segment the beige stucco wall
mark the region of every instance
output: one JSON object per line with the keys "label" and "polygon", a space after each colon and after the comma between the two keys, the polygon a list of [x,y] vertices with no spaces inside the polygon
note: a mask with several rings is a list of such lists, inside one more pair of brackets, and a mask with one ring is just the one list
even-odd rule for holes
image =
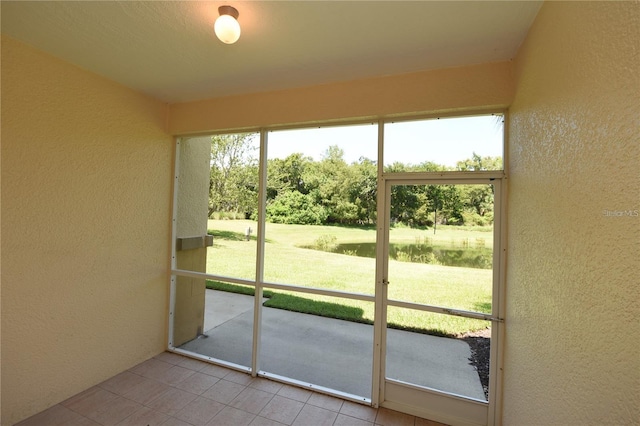
{"label": "beige stucco wall", "polygon": [[174,134],[184,134],[217,130],[250,128],[361,118],[365,118],[428,112],[446,112],[459,110],[504,108],[511,103],[513,96],[512,62],[500,62],[465,67],[444,69],[401,75],[366,79],[355,81],[271,92],[229,97],[172,105],[170,110],[169,131]]}
{"label": "beige stucco wall", "polygon": [[[210,179],[211,137],[181,139],[179,147],[179,178],[177,182],[177,197],[176,238],[202,237],[207,234],[208,216],[208,200]],[[204,332],[204,322],[206,283],[204,279],[185,277],[176,277],[175,300],[172,319],[173,323],[173,340],[169,342],[172,346],[179,346],[195,338]],[[206,272],[207,254],[207,247],[176,251],[176,265],[178,269],[202,272]]]}
{"label": "beige stucco wall", "polygon": [[[509,233],[506,341],[504,380],[504,425],[619,425],[640,423],[640,357],[638,353],[639,330],[640,270],[640,144],[640,57],[637,49],[640,38],[640,2],[550,2],[542,8],[517,58],[516,97],[511,109],[510,134]],[[632,211],[630,216],[606,216],[604,211]]]}
{"label": "beige stucco wall", "polygon": [[2,425],[9,425],[81,391],[162,351],[165,346],[170,220],[172,140],[165,131],[167,106],[2,36],[2,328]]}

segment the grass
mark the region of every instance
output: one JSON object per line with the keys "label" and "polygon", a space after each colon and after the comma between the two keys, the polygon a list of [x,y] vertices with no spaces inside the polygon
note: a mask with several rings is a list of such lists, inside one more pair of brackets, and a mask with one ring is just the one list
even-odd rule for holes
{"label": "grass", "polygon": [[[269,299],[262,306],[304,313],[331,318],[341,319],[362,323],[373,324],[373,322],[363,317],[364,311],[359,308],[348,306],[342,303],[334,303],[315,300],[305,297],[301,297],[281,292],[276,292],[268,290],[263,290],[263,297]],[[256,293],[254,287],[224,283],[219,281],[207,280],[206,288],[223,291],[252,296]]]}
{"label": "grass", "polygon": [[[321,236],[334,235],[338,243],[375,242],[376,230],[371,227],[308,226],[277,224],[266,224],[264,281],[374,295],[375,289],[375,259],[324,252],[300,247],[311,246]],[[488,270],[430,265],[390,260],[388,298],[490,313],[492,271]],[[254,280],[256,255],[256,223],[245,220],[209,220],[209,228],[214,236],[214,246],[208,250],[207,271],[214,274]],[[269,292],[267,306],[371,324],[374,317],[374,303],[323,296],[277,290]],[[389,307],[388,320],[394,327],[443,335],[457,335],[487,327],[487,322],[431,313],[420,313],[411,310]],[[408,228],[391,229],[390,236],[392,242],[404,242],[410,244],[428,238],[432,244],[463,246],[465,239],[473,241],[477,238],[483,238],[487,247],[491,244],[491,234],[483,230],[465,230],[441,226],[434,237],[432,230],[419,230]],[[255,230],[250,241],[245,241],[244,232],[248,225]],[[243,288],[252,291],[252,287],[234,286]],[[234,291],[229,286],[225,291]]]}

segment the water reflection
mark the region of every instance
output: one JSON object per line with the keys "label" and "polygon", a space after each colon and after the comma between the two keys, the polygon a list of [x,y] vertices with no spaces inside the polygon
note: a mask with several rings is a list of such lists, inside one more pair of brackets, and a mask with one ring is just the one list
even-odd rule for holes
{"label": "water reflection", "polygon": [[[482,269],[492,269],[492,249],[479,247],[475,248],[449,248],[427,245],[429,244],[400,244],[390,243],[389,248],[389,255],[391,259],[402,261],[417,263],[436,264],[440,265]],[[376,254],[376,243],[347,243],[333,246],[331,252],[364,257],[375,258]]]}

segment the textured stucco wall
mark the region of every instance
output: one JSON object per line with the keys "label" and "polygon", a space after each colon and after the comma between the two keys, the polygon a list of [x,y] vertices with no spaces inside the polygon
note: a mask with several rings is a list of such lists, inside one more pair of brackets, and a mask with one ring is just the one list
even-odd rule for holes
{"label": "textured stucco wall", "polygon": [[[640,424],[640,357],[639,353],[640,225],[640,101],[640,2],[552,2],[544,4],[516,59],[516,96],[510,111],[510,156],[507,316],[504,385],[504,425],[607,425]],[[622,216],[605,216],[605,210],[625,212]]]}
{"label": "textured stucco wall", "polygon": [[198,137],[185,139],[180,142],[180,153],[177,208],[178,206],[176,229],[177,237],[184,237],[201,236],[207,233],[208,219],[208,200],[211,163],[211,137]]}
{"label": "textured stucco wall", "polygon": [[[206,236],[208,225],[208,199],[210,179],[211,137],[201,137],[199,138],[184,139],[180,142],[179,163],[179,169],[176,230],[177,238]],[[176,277],[175,305],[173,311],[173,341],[168,342],[174,346],[179,346],[203,333],[205,304],[206,283],[204,279],[185,277]],[[184,250],[176,252],[176,264],[178,269],[182,269],[206,273],[207,249],[203,248]]]}
{"label": "textured stucco wall", "polygon": [[9,425],[81,391],[162,351],[165,345],[170,221],[172,138],[165,133],[167,106],[2,36],[2,206],[2,425]]}
{"label": "textured stucco wall", "polygon": [[509,61],[464,67],[436,70],[393,76],[374,78],[295,89],[222,98],[171,105],[169,129],[174,135],[215,130],[236,129],[299,123],[416,113],[467,110],[477,108],[506,108],[513,99],[512,65]]}

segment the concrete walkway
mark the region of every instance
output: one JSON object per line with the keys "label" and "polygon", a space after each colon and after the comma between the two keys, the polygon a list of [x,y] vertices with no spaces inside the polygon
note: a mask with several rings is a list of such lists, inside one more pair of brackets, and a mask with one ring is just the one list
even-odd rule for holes
{"label": "concrete walkway", "polygon": [[[373,326],[303,314],[263,307],[263,323],[261,341],[260,370],[366,398],[371,398]],[[387,377],[478,399],[484,400],[484,394],[477,372],[469,363],[470,348],[464,341],[389,329],[388,334],[386,373]],[[253,297],[207,290],[205,324],[207,338],[200,338],[185,344],[180,348],[204,355],[246,366],[251,365],[253,310]]]}

